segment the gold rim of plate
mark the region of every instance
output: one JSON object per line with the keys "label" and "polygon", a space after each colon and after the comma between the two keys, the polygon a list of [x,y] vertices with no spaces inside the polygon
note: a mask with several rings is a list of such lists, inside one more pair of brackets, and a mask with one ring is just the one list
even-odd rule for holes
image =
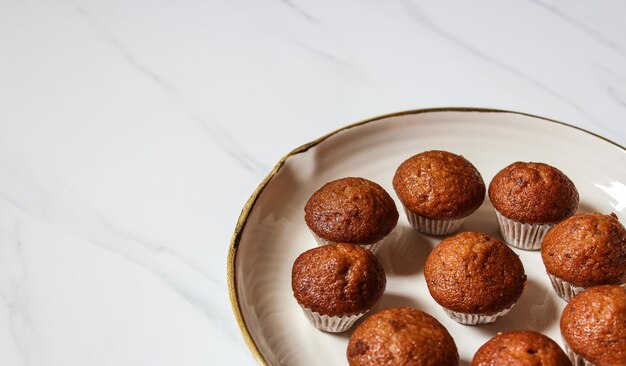
{"label": "gold rim of plate", "polygon": [[256,360],[260,365],[267,366],[267,362],[253,339],[249,330],[244,320],[237,293],[235,265],[239,243],[249,215],[258,198],[272,178],[280,171],[286,160],[293,156],[307,151],[332,136],[346,130],[373,122],[392,117],[439,112],[465,112],[488,113],[502,113],[526,116],[576,129],[603,140],[618,147],[622,150],[626,151],[625,147],[602,136],[579,127],[555,120],[527,113],[506,110],[469,107],[441,107],[433,108],[409,110],[387,114],[367,119],[347,125],[294,149],[279,160],[270,172],[257,187],[245,204],[237,221],[230,243],[227,259],[227,281],[232,310],[245,342]]}

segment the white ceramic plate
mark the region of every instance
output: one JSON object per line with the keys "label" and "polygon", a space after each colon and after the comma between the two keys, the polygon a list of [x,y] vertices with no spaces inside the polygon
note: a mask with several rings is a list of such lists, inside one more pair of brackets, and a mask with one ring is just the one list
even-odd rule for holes
{"label": "white ceramic plate", "polygon": [[[395,198],[401,217],[389,240],[376,254],[386,270],[388,283],[385,293],[372,312],[395,306],[412,306],[431,314],[449,330],[456,342],[463,365],[468,365],[478,347],[500,331],[530,329],[542,332],[562,344],[558,324],[565,302],[556,296],[545,273],[539,252],[530,252],[514,249],[521,257],[528,277],[527,287],[517,304],[508,315],[491,325],[465,326],[452,321],[430,296],[423,275],[423,264],[430,251],[442,238],[423,236],[410,229],[391,184],[396,167],[409,156],[426,150],[441,149],[463,155],[477,167],[487,185],[498,170],[515,161],[540,161],[556,166],[572,179],[580,193],[580,211],[616,212],[622,222],[626,221],[626,150],[618,145],[585,131],[554,121],[514,112],[461,108],[447,108],[404,112],[380,117],[352,125],[323,137],[294,151],[283,158],[254,194],[244,209],[234,235],[229,256],[229,285],[234,311],[245,339],[260,364],[277,365],[347,365],[345,352],[350,333],[330,334],[317,330],[307,321],[293,297],[290,282],[291,265],[299,254],[316,245],[304,221],[303,207],[311,194],[328,181],[347,176],[365,177],[379,183]],[[471,215],[461,229],[482,231],[500,238],[492,206],[487,198],[478,211]]]}

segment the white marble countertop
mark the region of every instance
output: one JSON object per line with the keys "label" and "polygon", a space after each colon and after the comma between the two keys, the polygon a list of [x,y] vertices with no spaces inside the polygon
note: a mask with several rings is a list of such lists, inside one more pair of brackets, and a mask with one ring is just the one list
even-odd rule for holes
{"label": "white marble countertop", "polygon": [[626,3],[622,1],[536,0],[454,2],[450,1],[185,1],[7,0],[0,2],[0,365],[254,365],[254,360],[244,344],[232,314],[226,287],[226,255],[231,234],[242,205],[276,161],[288,151],[329,131],[358,120],[400,110],[441,106],[473,106],[516,110],[562,120],[626,145]]}

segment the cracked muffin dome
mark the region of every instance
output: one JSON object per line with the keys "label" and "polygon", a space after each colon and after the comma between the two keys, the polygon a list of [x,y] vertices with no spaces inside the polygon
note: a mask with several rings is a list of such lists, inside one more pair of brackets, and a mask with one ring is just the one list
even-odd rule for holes
{"label": "cracked muffin dome", "polygon": [[354,330],[350,338],[347,349],[347,358],[350,366],[402,366],[406,365],[443,366],[456,366],[459,362],[457,347],[453,339],[444,326],[433,317],[419,310],[407,307],[401,308],[388,308],[370,316]]}
{"label": "cracked muffin dome", "polygon": [[[526,282],[526,276],[522,263],[519,258],[509,247],[498,240],[486,234],[477,232],[463,232],[454,236],[448,237],[436,246],[428,257],[425,264],[424,273],[428,288],[435,301],[448,310],[464,314],[494,314],[507,310],[518,300],[522,293]],[[455,318],[455,320],[468,324],[468,323]],[[447,313],[454,318],[453,314]]]}
{"label": "cracked muffin dome", "polygon": [[577,190],[572,181],[560,170],[547,164],[534,162],[515,162],[503,169],[495,175],[489,186],[489,197],[495,209],[507,218],[524,223],[536,223],[549,224],[558,222],[574,214],[578,208],[579,198]]}
{"label": "cracked muffin dome", "polygon": [[382,239],[390,233],[396,225],[399,215],[393,200],[381,186],[369,180],[362,178],[349,177],[332,181],[326,184],[313,194],[305,205],[305,220],[308,226],[315,235],[327,242],[342,242],[358,244],[372,244]]}
{"label": "cracked muffin dome", "polygon": [[368,250],[356,245],[345,243],[317,247],[304,252],[295,260],[292,270],[292,287],[294,296],[300,305],[316,313],[332,316],[339,316],[363,313],[372,308],[382,295],[386,285],[386,278],[383,268],[375,256]]}
{"label": "cracked muffin dome", "polygon": [[563,350],[550,338],[540,333],[532,331],[512,331],[499,334],[481,346],[476,353],[470,366],[522,365],[533,366],[571,366],[572,364]]}
{"label": "cracked muffin dome", "polygon": [[598,213],[585,213],[572,216],[553,227],[546,235],[543,240],[541,251],[544,264],[548,273],[579,287],[588,287],[606,284],[619,284],[626,283],[626,230],[615,214],[605,215]]}
{"label": "cracked muffin dome", "polygon": [[466,217],[478,209],[484,200],[485,192],[485,185],[479,172],[470,162],[463,157],[446,151],[431,150],[415,155],[406,160],[398,167],[393,179],[393,186],[399,198],[407,210],[426,218],[442,220],[458,219]]}
{"label": "cracked muffin dome", "polygon": [[568,355],[574,363],[582,365],[585,360],[597,366],[607,366],[626,365],[626,288],[614,285],[605,285],[591,288],[575,296],[568,304],[563,311],[560,323],[561,331]]}

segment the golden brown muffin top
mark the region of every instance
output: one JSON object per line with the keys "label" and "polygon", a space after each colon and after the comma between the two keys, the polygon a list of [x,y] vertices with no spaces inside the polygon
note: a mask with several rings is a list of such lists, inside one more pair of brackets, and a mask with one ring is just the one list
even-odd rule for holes
{"label": "golden brown muffin top", "polygon": [[597,366],[609,366],[626,365],[626,289],[615,285],[605,285],[591,288],[575,296],[564,309],[560,322],[561,334],[572,350]]}
{"label": "golden brown muffin top", "polygon": [[455,342],[444,326],[439,323],[435,318],[419,310],[407,307],[401,308],[388,308],[370,316],[360,325],[356,328],[350,338],[347,350],[348,365],[355,366],[458,366],[459,358]]}
{"label": "golden brown muffin top", "polygon": [[559,223],[549,231],[543,239],[541,251],[544,264],[548,273],[555,275],[577,286],[588,287],[606,284],[621,284],[626,282],[626,230],[615,214],[605,215],[598,213],[586,213],[575,215]]}
{"label": "golden brown muffin top", "polygon": [[353,244],[341,243],[313,248],[303,253],[296,259],[292,268],[292,287],[294,295],[299,304],[321,314],[332,316],[352,315],[364,312],[372,308],[383,293],[386,285],[386,278],[383,268],[375,256],[368,250]]}
{"label": "golden brown muffin top", "polygon": [[407,209],[419,215],[433,219],[459,219],[469,215],[479,208],[485,198],[485,185],[479,172],[470,162],[463,157],[449,152],[433,150],[420,153],[411,157],[403,162],[398,168],[393,179],[393,186],[399,198]]}
{"label": "golden brown muffin top", "polygon": [[471,366],[501,366],[505,365],[512,366],[571,366],[572,364],[563,350],[550,338],[540,333],[532,331],[512,331],[497,335],[481,346],[474,356]]}
{"label": "golden brown muffin top", "polygon": [[522,263],[519,258],[509,247],[498,240],[486,234],[477,232],[463,232],[445,239],[435,247],[427,259],[425,264],[424,273],[428,288],[435,301],[445,308],[455,311],[472,314],[494,314],[510,307],[518,300],[525,286],[526,277]]}
{"label": "golden brown muffin top", "polygon": [[327,183],[312,195],[305,206],[305,220],[310,229],[321,238],[336,242],[346,242],[358,244],[371,244],[381,239],[390,233],[396,225],[399,215],[393,200],[389,195],[380,185],[363,178],[348,177]]}
{"label": "golden brown muffin top", "polygon": [[516,162],[503,169],[495,175],[489,186],[489,197],[495,209],[507,218],[525,223],[541,223],[545,224],[558,222],[575,213],[579,202],[579,195],[572,181],[558,169],[543,163],[527,162]]}

